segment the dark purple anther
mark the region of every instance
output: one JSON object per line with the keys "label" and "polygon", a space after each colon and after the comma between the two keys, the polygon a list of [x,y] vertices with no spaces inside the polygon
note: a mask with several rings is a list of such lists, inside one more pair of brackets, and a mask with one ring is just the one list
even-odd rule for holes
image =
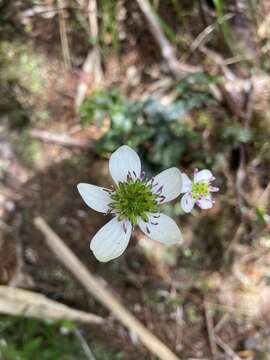
{"label": "dark purple anther", "polygon": [[148,226],[146,226],[146,230],[148,234],[150,234],[150,230]]}
{"label": "dark purple anther", "polygon": [[150,222],[152,225],[158,225],[158,223]]}
{"label": "dark purple anther", "polygon": [[136,179],[137,177],[137,175],[135,171],[133,169],[133,173],[135,177]]}
{"label": "dark purple anther", "polygon": [[159,202],[161,202],[165,200],[165,196],[161,196],[157,199],[159,199]]}
{"label": "dark purple anther", "polygon": [[112,213],[112,209],[110,209],[112,208],[108,209],[106,213],[103,215],[110,215]]}
{"label": "dark purple anther", "polygon": [[162,193],[163,189],[163,185],[159,187],[157,191],[157,193]]}
{"label": "dark purple anther", "polygon": [[129,171],[127,175],[127,181],[133,180],[132,179],[132,177],[130,171]]}
{"label": "dark purple anther", "polygon": [[141,181],[143,181],[145,177],[146,173],[143,171],[141,171],[140,178]]}
{"label": "dark purple anther", "polygon": [[153,218],[158,219],[160,216],[160,214],[156,215],[153,215]]}
{"label": "dark purple anther", "polygon": [[127,228],[125,223],[123,223],[123,228],[126,235],[127,232]]}

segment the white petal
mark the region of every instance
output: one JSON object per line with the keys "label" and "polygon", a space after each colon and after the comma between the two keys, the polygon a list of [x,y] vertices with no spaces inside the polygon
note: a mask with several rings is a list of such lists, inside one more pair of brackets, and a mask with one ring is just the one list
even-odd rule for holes
{"label": "white petal", "polygon": [[[145,222],[140,218],[138,218],[138,224],[140,228],[146,235],[152,239],[163,243],[167,245],[171,245],[182,241],[182,235],[180,230],[175,221],[168,216],[164,214],[159,214],[159,215],[148,213],[149,222]],[[155,216],[159,216],[158,218]]]}
{"label": "white petal", "polygon": [[193,208],[195,203],[195,199],[193,199],[192,195],[190,193],[186,193],[182,198],[180,203],[183,210],[187,213],[191,212]]}
{"label": "white petal", "polygon": [[85,183],[81,183],[77,185],[77,188],[80,194],[87,205],[91,208],[99,212],[105,213],[110,209],[109,205],[112,201],[110,197],[108,192],[106,191],[107,189],[93,185]]}
{"label": "white petal", "polygon": [[128,173],[130,173],[130,176],[134,179],[140,177],[141,171],[141,165],[140,158],[134,150],[127,146],[123,145],[111,155],[109,162],[109,169],[112,177],[114,181],[118,184],[118,182],[126,182]]}
{"label": "white petal", "polygon": [[213,203],[211,199],[212,198],[204,198],[202,199],[201,199],[197,201],[196,202],[197,205],[202,209],[209,209],[213,207]]}
{"label": "white petal", "polygon": [[185,193],[191,191],[192,183],[192,182],[185,173],[182,173],[182,186],[181,193]]}
{"label": "white petal", "polygon": [[162,188],[160,195],[166,197],[159,203],[165,203],[174,199],[179,196],[181,191],[182,185],[182,175],[180,171],[175,167],[174,167],[163,171],[152,179],[152,182],[154,186],[153,191],[154,192],[155,192],[161,188]]}
{"label": "white petal", "polygon": [[219,188],[218,187],[210,186],[209,189],[210,192],[218,192],[219,190]]}
{"label": "white petal", "polygon": [[202,181],[210,181],[213,176],[211,171],[206,169],[196,172],[195,173],[194,178],[194,182],[196,183]]}
{"label": "white petal", "polygon": [[130,222],[117,221],[117,218],[113,218],[111,221],[106,224],[98,231],[94,237],[91,242],[90,247],[94,254],[97,259],[102,262],[106,262],[118,257],[123,253],[127,246],[129,242],[132,230],[132,226]]}

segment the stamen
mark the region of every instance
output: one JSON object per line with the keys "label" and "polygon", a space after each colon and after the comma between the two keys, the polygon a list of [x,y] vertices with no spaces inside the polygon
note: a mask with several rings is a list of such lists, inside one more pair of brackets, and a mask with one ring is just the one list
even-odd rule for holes
{"label": "stamen", "polygon": [[153,189],[160,184],[158,182],[154,183],[154,178],[152,178],[151,181],[150,185],[152,188]]}
{"label": "stamen", "polygon": [[102,189],[103,191],[109,193],[110,195],[113,191],[114,190],[103,188]]}
{"label": "stamen", "polygon": [[136,179],[137,177],[137,175],[135,171],[133,169],[133,173],[135,177]]}
{"label": "stamen", "polygon": [[165,200],[166,198],[166,197],[162,195],[163,196],[159,196],[158,198],[158,202],[161,202]]}
{"label": "stamen", "polygon": [[163,187],[163,185],[159,187],[157,191],[157,193],[162,193]]}
{"label": "stamen", "polygon": [[127,232],[127,228],[125,222],[123,224],[123,228],[126,235]]}
{"label": "stamen", "polygon": [[152,225],[158,225],[158,223],[150,222]]}
{"label": "stamen", "polygon": [[148,226],[146,226],[146,230],[148,234],[150,234],[150,230]]}
{"label": "stamen", "polygon": [[145,177],[146,173],[143,171],[141,171],[140,178],[141,181],[143,181]]}
{"label": "stamen", "polygon": [[112,212],[112,208],[111,208],[109,209],[108,209],[106,213],[103,215],[110,215]]}

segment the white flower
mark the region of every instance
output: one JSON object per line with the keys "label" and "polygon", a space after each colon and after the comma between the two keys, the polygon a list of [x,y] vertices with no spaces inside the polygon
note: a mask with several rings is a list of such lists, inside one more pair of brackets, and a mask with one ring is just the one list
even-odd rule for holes
{"label": "white flower", "polygon": [[212,208],[214,202],[211,196],[211,192],[215,192],[219,191],[219,188],[211,186],[211,182],[215,179],[210,171],[206,169],[199,171],[196,169],[194,173],[194,178],[193,183],[186,174],[182,174],[182,182],[183,180],[182,186],[181,193],[185,193],[181,200],[181,206],[183,210],[187,213],[191,212],[195,204],[199,206],[202,209],[208,209]]}
{"label": "white flower", "polygon": [[116,184],[115,188],[108,189],[84,183],[78,184],[78,191],[87,205],[93,209],[100,212],[113,215],[113,219],[111,220],[97,232],[91,242],[90,247],[97,259],[102,262],[108,261],[120,256],[126,248],[129,242],[134,225],[138,225],[143,232],[152,239],[163,243],[169,245],[173,244],[181,240],[181,233],[176,223],[168,216],[159,212],[159,205],[172,200],[179,196],[182,185],[182,177],[180,171],[176,168],[171,168],[164,171],[155,177],[149,180],[145,179],[145,173],[141,171],[141,163],[139,157],[136,152],[129,147],[124,145],[112,154],[109,163],[109,169],[112,177]]}

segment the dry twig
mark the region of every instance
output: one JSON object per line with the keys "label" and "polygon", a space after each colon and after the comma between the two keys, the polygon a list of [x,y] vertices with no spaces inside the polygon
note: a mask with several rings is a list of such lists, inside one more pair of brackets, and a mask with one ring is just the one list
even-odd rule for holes
{"label": "dry twig", "polygon": [[5,314],[19,315],[41,319],[59,320],[62,319],[86,323],[101,324],[104,320],[100,317],[96,315],[73,309],[61,303],[49,299],[41,294],[26,290],[7,286],[0,286],[0,313]]}
{"label": "dry twig", "polygon": [[177,79],[181,79],[186,73],[202,71],[202,68],[198,66],[194,66],[182,63],[178,61],[176,57],[175,50],[166,37],[161,28],[156,17],[153,12],[149,3],[148,0],[136,0],[149,25],[150,30],[152,34],[160,48],[163,57],[170,71]]}
{"label": "dry twig", "polygon": [[98,13],[97,4],[96,0],[89,0],[88,5],[88,11],[89,31],[94,45],[88,53],[82,68],[82,76],[80,81],[78,85],[77,92],[75,100],[75,106],[77,110],[83,102],[89,87],[89,83],[92,79],[95,86],[102,86],[104,79],[101,63],[101,58],[99,45],[98,40],[98,36],[99,32],[98,27]]}
{"label": "dry twig", "polygon": [[241,360],[241,359],[222,339],[216,335],[215,338],[216,343],[221,347],[229,358],[229,359],[236,360]]}
{"label": "dry twig", "polygon": [[88,270],[74,254],[64,243],[60,238],[48,225],[42,218],[38,217],[34,219],[35,226],[44,234],[46,243],[51,250],[58,259],[74,276],[82,284],[89,294],[93,296],[112,312],[115,317],[132,332],[134,332],[145,346],[155,355],[162,360],[179,360],[179,358],[163,343],[156,337],[123,306],[108,289],[103,286]]}
{"label": "dry twig", "polygon": [[210,347],[213,358],[214,359],[216,359],[218,351],[217,348],[215,340],[214,326],[211,311],[207,302],[208,301],[204,301],[204,306],[205,314],[206,324],[208,335]]}
{"label": "dry twig", "polygon": [[67,69],[71,68],[71,60],[69,48],[67,35],[67,31],[65,15],[65,11],[64,0],[57,0],[57,5],[59,13],[59,24],[61,43],[62,49],[65,66]]}
{"label": "dry twig", "polygon": [[50,132],[39,130],[33,130],[30,132],[30,136],[36,139],[46,142],[55,143],[63,146],[70,147],[77,147],[85,149],[89,149],[93,150],[93,145],[87,140],[85,140],[75,139],[66,134],[62,134]]}

